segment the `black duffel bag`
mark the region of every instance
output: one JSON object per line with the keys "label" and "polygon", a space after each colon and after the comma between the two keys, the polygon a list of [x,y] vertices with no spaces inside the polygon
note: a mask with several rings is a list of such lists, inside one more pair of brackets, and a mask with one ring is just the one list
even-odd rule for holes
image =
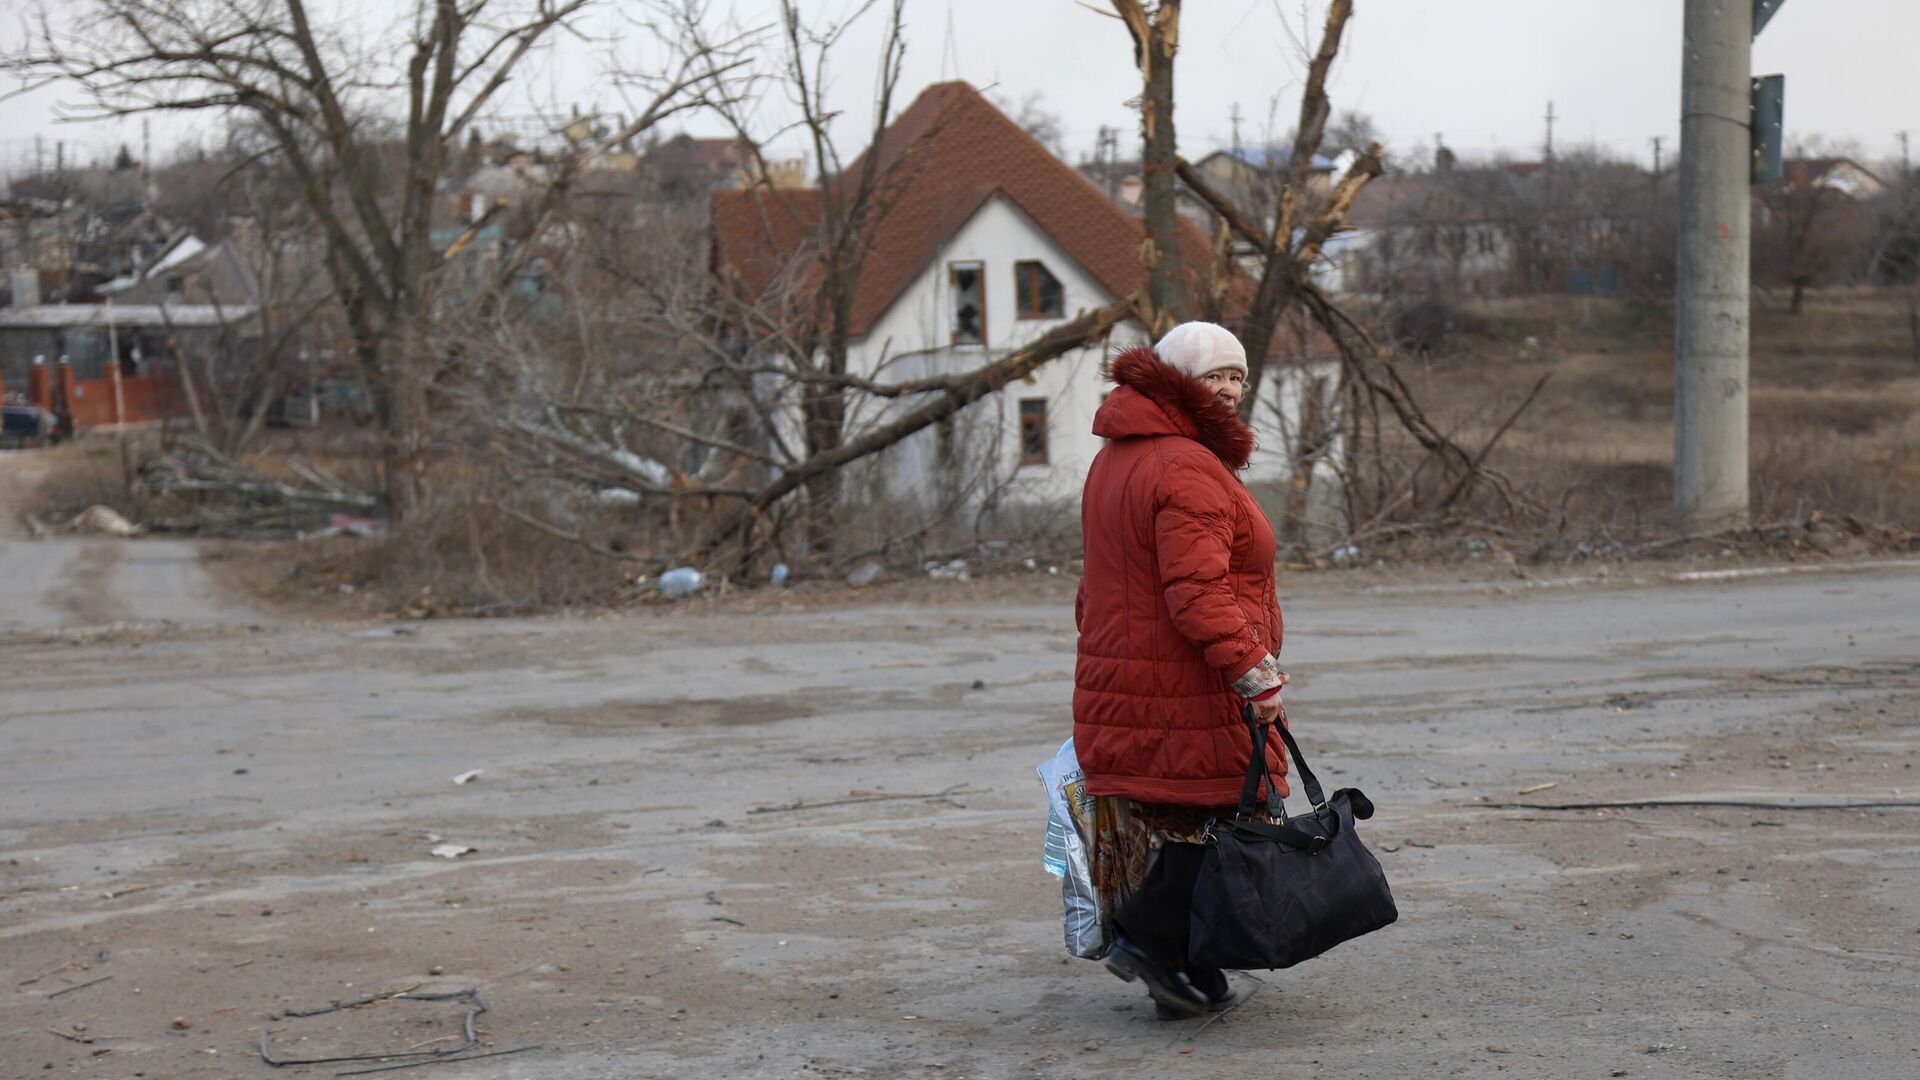
{"label": "black duffel bag", "polygon": [[[1256,722],[1250,706],[1244,713],[1252,732],[1252,753],[1235,819],[1210,823],[1203,862],[1192,894],[1188,959],[1195,966],[1240,970],[1286,968],[1396,921],[1397,911],[1381,865],[1359,840],[1353,822],[1372,817],[1374,805],[1356,788],[1339,789],[1328,801],[1283,719],[1275,728],[1285,743],[1313,809],[1311,814],[1289,819],[1266,762],[1267,724]],[[1270,822],[1254,820],[1263,776]]]}

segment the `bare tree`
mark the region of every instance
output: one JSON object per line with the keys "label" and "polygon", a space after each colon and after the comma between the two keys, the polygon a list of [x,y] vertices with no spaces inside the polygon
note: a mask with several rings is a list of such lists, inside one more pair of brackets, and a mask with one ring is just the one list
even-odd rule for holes
{"label": "bare tree", "polygon": [[[829,61],[852,22],[880,5],[863,5],[847,18],[810,25],[795,5],[783,9],[776,75],[766,77],[796,104],[801,118],[787,133],[756,131],[743,101],[719,102],[717,110],[734,124],[744,189],[714,192],[714,228],[727,237],[743,227],[769,272],[751,282],[723,260],[717,280],[706,273],[711,252],[733,250],[706,233],[706,206],[652,204],[625,220],[615,211],[589,219],[563,208],[557,221],[568,243],[531,255],[562,296],[565,315],[534,327],[495,317],[465,350],[492,375],[470,387],[474,417],[493,405],[490,443],[517,482],[498,508],[528,525],[601,551],[671,553],[712,568],[742,571],[769,549],[791,563],[824,568],[860,554],[850,504],[860,492],[855,465],[930,427],[947,427],[959,412],[1059,356],[1099,339],[1132,310],[1127,300],[1085,314],[1029,346],[972,369],[905,380],[889,372],[890,356],[875,370],[853,370],[856,303],[876,239],[949,115],[941,110],[897,131],[889,129],[904,33],[899,2],[884,7],[888,19],[867,150],[851,161],[841,155],[824,93]],[[761,147],[784,134],[804,138],[821,170],[816,187],[780,187]],[[889,521],[890,538],[922,534],[986,488],[970,479],[942,493],[939,505]],[[599,501],[641,539],[589,526],[609,516],[581,504]],[[804,544],[790,547],[789,521],[804,525]]]}
{"label": "bare tree", "polygon": [[1759,283],[1790,288],[1789,312],[1800,314],[1808,289],[1862,278],[1870,270],[1876,240],[1868,212],[1848,193],[1827,183],[1819,171],[1826,161],[1802,158],[1789,161],[1782,181],[1756,188],[1753,270]]}
{"label": "bare tree", "polygon": [[[438,187],[465,134],[535,49],[574,26],[591,0],[413,0],[396,38],[355,39],[351,25],[316,21],[305,0],[237,4],[222,0],[89,0],[76,13],[41,11],[34,42],[6,62],[31,79],[64,79],[87,93],[92,115],[111,116],[155,112],[243,113],[257,122],[300,185],[301,196],[326,240],[328,276],[352,333],[353,347],[384,436],[382,455],[390,512],[402,519],[419,504],[429,435],[429,391],[440,362],[432,323],[442,260],[433,236]],[[701,101],[702,91],[731,71],[695,31],[697,9],[663,10],[658,28],[678,50],[674,68],[651,80],[652,95],[629,123],[595,148],[602,151]]]}
{"label": "bare tree", "polygon": [[[848,420],[849,362],[855,302],[868,253],[911,163],[911,154],[883,155],[882,137],[890,120],[905,53],[903,0],[888,0],[866,151],[849,165],[832,130],[837,114],[827,101],[829,59],[854,22],[878,6],[879,0],[867,0],[842,18],[809,24],[794,0],[782,0],[780,80],[801,116],[797,126],[819,171],[818,188],[802,204],[790,193],[768,184],[757,189],[770,248],[779,249],[774,232],[805,234],[801,257],[775,278],[776,295],[740,298],[731,320],[753,351],[771,353],[795,377],[803,457],[833,454],[845,439]],[[832,549],[843,493],[841,471],[827,467],[805,477],[808,502],[807,533],[810,546],[819,553]],[[726,110],[762,178],[768,175],[760,145],[741,111]]]}
{"label": "bare tree", "polygon": [[[1225,225],[1254,248],[1262,263],[1261,281],[1239,331],[1249,359],[1249,389],[1241,408],[1251,411],[1275,330],[1297,305],[1303,339],[1316,328],[1334,342],[1341,355],[1340,384],[1330,392],[1306,379],[1301,422],[1294,434],[1294,472],[1288,498],[1290,513],[1305,507],[1315,463],[1326,458],[1336,440],[1342,452],[1351,532],[1365,532],[1396,512],[1446,513],[1479,488],[1491,487],[1510,505],[1517,500],[1507,484],[1485,466],[1486,457],[1505,428],[1476,453],[1459,445],[1426,416],[1395,366],[1393,356],[1362,323],[1315,284],[1310,273],[1329,239],[1340,229],[1358,191],[1382,170],[1381,147],[1370,144],[1322,200],[1311,199],[1308,181],[1312,160],[1324,137],[1330,109],[1325,82],[1353,7],[1352,0],[1334,0],[1310,62],[1297,126],[1271,225],[1218,189],[1186,161],[1178,162],[1180,179],[1216,211]],[[1426,456],[1406,473],[1395,476],[1386,459],[1380,413],[1383,405]],[[1423,496],[1418,483],[1429,462],[1437,462],[1440,482]],[[1284,523],[1296,546],[1302,539],[1296,519]]]}

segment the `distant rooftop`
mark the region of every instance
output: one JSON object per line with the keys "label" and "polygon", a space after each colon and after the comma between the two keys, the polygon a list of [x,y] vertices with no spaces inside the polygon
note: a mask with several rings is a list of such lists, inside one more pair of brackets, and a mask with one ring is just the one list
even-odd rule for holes
{"label": "distant rooftop", "polygon": [[17,308],[0,308],[0,329],[22,329],[125,326],[156,327],[214,327],[237,322],[254,315],[255,307],[242,305],[220,306],[201,304],[131,305],[46,304]]}
{"label": "distant rooftop", "polygon": [[[1292,147],[1281,146],[1277,147],[1255,147],[1223,150],[1216,153],[1237,159],[1255,170],[1279,169],[1287,166],[1292,156]],[[1330,171],[1335,169],[1335,159],[1316,153],[1311,156],[1311,168],[1318,171]]]}
{"label": "distant rooftop", "polygon": [[125,291],[137,285],[143,280],[154,278],[188,261],[209,248],[206,242],[194,235],[188,234],[181,237],[150,266],[141,271],[118,277],[98,287],[96,291],[103,295],[109,295]]}

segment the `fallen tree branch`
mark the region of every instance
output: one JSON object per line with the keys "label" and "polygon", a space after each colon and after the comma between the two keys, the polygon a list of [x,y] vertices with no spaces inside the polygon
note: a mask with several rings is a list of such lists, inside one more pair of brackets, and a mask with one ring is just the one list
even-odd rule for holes
{"label": "fallen tree branch", "polygon": [[[1485,483],[1511,507],[1518,503],[1543,515],[1547,512],[1530,499],[1516,495],[1510,482],[1437,428],[1418,405],[1388,351],[1374,338],[1370,331],[1331,300],[1317,285],[1304,281],[1300,285],[1300,295],[1315,318],[1334,337],[1350,370],[1359,378],[1372,399],[1385,401],[1405,429],[1422,447],[1459,472],[1468,483],[1445,501],[1448,506],[1478,483]],[[1353,348],[1352,341],[1357,339],[1362,349]]]}
{"label": "fallen tree branch", "polygon": [[1542,374],[1520,403],[1498,427],[1469,463],[1468,469],[1441,503],[1442,508],[1450,506],[1465,493],[1489,454],[1520,416],[1534,401],[1552,376],[1552,371]]}
{"label": "fallen tree branch", "polygon": [[658,494],[668,490],[672,480],[672,471],[665,464],[639,455],[620,447],[606,445],[586,439],[560,426],[544,424],[518,417],[510,417],[501,421],[499,425],[511,431],[542,440],[576,455],[601,463],[639,481],[647,489]]}
{"label": "fallen tree branch", "polygon": [[644,457],[622,447],[596,442],[554,425],[544,424],[522,418],[510,418],[501,422],[501,426],[518,433],[543,440],[551,445],[619,471],[640,494],[666,498],[727,496],[746,499],[756,495],[755,489],[692,485],[683,474],[656,460]]}
{"label": "fallen tree branch", "polygon": [[611,409],[600,406],[574,405],[556,405],[558,411],[596,416],[606,419],[635,423],[687,439],[691,442],[732,453],[765,465],[780,466],[780,461],[759,451],[716,436],[706,435],[686,427],[636,412]]}
{"label": "fallen tree branch", "polygon": [[758,516],[816,476],[885,449],[950,416],[1068,352],[1105,338],[1121,322],[1135,315],[1137,294],[1085,313],[1051,331],[1025,347],[967,374],[934,400],[921,405],[890,422],[793,465],[712,527],[700,552],[707,556],[737,535],[745,522]]}
{"label": "fallen tree branch", "polygon": [[53,992],[47,995],[47,999],[49,1000],[111,980],[116,977],[113,974],[98,978]]}
{"label": "fallen tree branch", "polygon": [[346,507],[369,510],[378,508],[382,502],[378,497],[367,493],[325,488],[300,488],[249,469],[206,461],[192,461],[176,456],[167,456],[150,461],[143,471],[148,489],[157,494],[185,491],[240,495],[263,501]]}
{"label": "fallen tree branch", "polygon": [[[973,374],[967,372],[887,383],[851,374],[807,370],[796,367],[769,365],[733,366],[729,373],[741,375],[776,375],[793,384],[855,390],[867,395],[883,398],[896,398],[949,391],[962,386]],[[916,353],[939,353],[945,349],[916,350]],[[885,362],[892,362],[910,354],[901,354],[890,358]]]}

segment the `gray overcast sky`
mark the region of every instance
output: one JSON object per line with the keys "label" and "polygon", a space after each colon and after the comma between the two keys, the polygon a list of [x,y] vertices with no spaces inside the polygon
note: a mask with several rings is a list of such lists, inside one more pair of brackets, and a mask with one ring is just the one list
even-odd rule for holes
{"label": "gray overcast sky", "polygon": [[[1396,152],[1427,152],[1437,131],[1462,155],[1538,156],[1548,101],[1553,102],[1558,146],[1596,142],[1615,152],[1648,159],[1652,136],[1665,136],[1667,155],[1676,151],[1682,0],[1356,0],[1356,14],[1330,84],[1336,110],[1356,107],[1374,117]],[[909,48],[901,105],[926,84],[958,76],[1016,102],[1036,91],[1062,120],[1069,158],[1088,154],[1103,123],[1123,129],[1122,154],[1135,152],[1138,122],[1123,103],[1139,91],[1124,27],[1069,0],[907,0]],[[1871,163],[1898,157],[1897,130],[1920,132],[1920,92],[1910,84],[1913,43],[1920,40],[1920,3],[1915,0],[1789,0],[1755,45],[1754,71],[1786,73],[1789,137],[1852,142]],[[1187,0],[1177,71],[1177,121],[1183,148],[1191,155],[1227,143],[1237,103],[1245,142],[1261,137],[1276,95],[1282,104],[1277,129],[1290,128],[1303,68],[1297,40],[1304,20],[1316,33],[1326,0]],[[123,140],[138,149],[138,123],[65,125],[53,121],[54,90],[0,104],[0,171],[14,171],[31,159],[34,136],[66,141],[75,160],[106,153]],[[621,105],[596,75],[597,50],[569,45],[553,52],[507,111],[527,111],[529,98],[615,111]],[[835,100],[847,113],[840,139],[849,153],[862,144],[882,12],[874,11],[849,35],[835,62]],[[157,158],[210,126],[176,119],[154,122]],[[0,0],[0,43],[17,45],[22,0]],[[752,0],[736,0],[742,21],[765,18]],[[769,101],[762,119],[778,122],[785,106]],[[845,11],[852,0],[828,0],[818,10]],[[712,123],[690,119],[691,131],[720,133]],[[592,26],[609,31],[617,22],[604,12]]]}

